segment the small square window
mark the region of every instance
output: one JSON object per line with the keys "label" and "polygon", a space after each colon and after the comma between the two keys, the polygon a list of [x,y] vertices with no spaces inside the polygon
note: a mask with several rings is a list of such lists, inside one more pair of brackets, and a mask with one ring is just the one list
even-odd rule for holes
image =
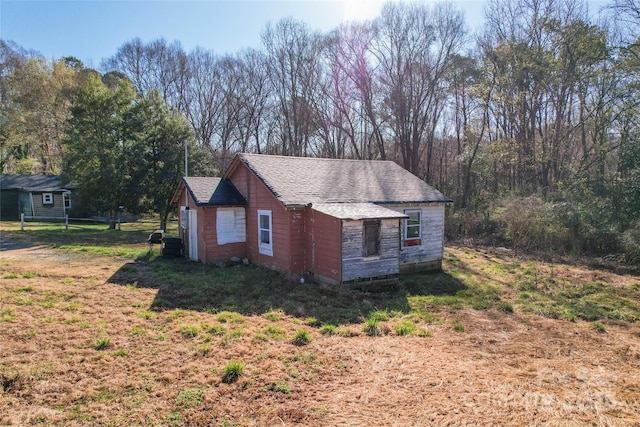
{"label": "small square window", "polygon": [[53,194],[51,193],[43,193],[42,196],[42,201],[43,205],[53,205],[54,203]]}

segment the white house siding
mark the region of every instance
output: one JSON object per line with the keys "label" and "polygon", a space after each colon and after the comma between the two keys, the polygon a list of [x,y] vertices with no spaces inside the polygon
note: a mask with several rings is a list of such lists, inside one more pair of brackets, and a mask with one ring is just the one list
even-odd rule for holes
{"label": "white house siding", "polygon": [[363,245],[364,221],[342,221],[342,282],[399,274],[399,254],[398,239],[399,233],[399,219],[381,220],[380,256],[363,257]]}
{"label": "white house siding", "polygon": [[442,203],[426,204],[386,205],[387,208],[400,212],[407,210],[421,210],[421,245],[417,246],[401,247],[399,256],[401,266],[415,266],[419,269],[421,264],[428,268],[434,267],[438,268],[444,252],[444,223],[445,205]]}

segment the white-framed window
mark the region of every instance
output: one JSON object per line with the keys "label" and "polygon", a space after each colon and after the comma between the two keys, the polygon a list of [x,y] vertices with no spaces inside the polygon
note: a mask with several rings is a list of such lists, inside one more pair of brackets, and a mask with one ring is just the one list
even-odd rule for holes
{"label": "white-framed window", "polygon": [[71,200],[71,192],[68,191],[63,193],[64,205],[65,209],[69,209],[72,207]]}
{"label": "white-framed window", "polygon": [[269,210],[258,210],[258,241],[259,253],[266,255],[273,256],[272,226],[272,212]]}
{"label": "white-framed window", "polygon": [[372,221],[365,221],[364,224],[363,248],[364,250],[363,256],[366,257],[376,256],[380,255],[380,251],[381,221],[377,220]]}
{"label": "white-framed window", "polygon": [[53,193],[42,193],[42,204],[45,205],[53,205],[54,203]]}
{"label": "white-framed window", "polygon": [[403,242],[403,246],[419,246],[421,243],[422,233],[421,210],[405,210],[404,212],[409,218],[404,219]]}

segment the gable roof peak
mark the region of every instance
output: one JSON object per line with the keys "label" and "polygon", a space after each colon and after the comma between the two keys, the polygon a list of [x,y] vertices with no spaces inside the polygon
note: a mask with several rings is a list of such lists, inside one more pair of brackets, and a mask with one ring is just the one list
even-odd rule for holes
{"label": "gable roof peak", "polygon": [[[230,181],[219,177],[194,177],[183,177],[181,183],[191,196],[197,206],[233,206],[246,205],[246,201]],[[173,196],[174,202],[178,203],[177,194]],[[180,191],[180,185],[177,190]]]}

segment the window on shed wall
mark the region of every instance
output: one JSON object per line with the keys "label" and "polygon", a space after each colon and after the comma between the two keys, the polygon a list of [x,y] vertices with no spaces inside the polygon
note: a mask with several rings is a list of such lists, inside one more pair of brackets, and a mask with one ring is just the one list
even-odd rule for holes
{"label": "window on shed wall", "polygon": [[364,257],[375,256],[380,255],[380,239],[381,221],[364,221],[364,234],[363,238],[364,248]]}
{"label": "window on shed wall", "polygon": [[42,201],[43,205],[52,205],[54,204],[53,193],[42,193]]}
{"label": "window on shed wall", "polygon": [[410,217],[404,220],[404,233],[403,246],[417,246],[421,245],[422,230],[421,229],[421,210],[405,210],[404,213]]}
{"label": "window on shed wall", "polygon": [[72,207],[71,202],[71,193],[69,192],[65,192],[64,194],[63,192],[64,203],[65,209],[69,209]]}
{"label": "window on shed wall", "polygon": [[273,256],[272,231],[272,212],[269,210],[258,210],[258,214],[259,252],[261,254]]}

